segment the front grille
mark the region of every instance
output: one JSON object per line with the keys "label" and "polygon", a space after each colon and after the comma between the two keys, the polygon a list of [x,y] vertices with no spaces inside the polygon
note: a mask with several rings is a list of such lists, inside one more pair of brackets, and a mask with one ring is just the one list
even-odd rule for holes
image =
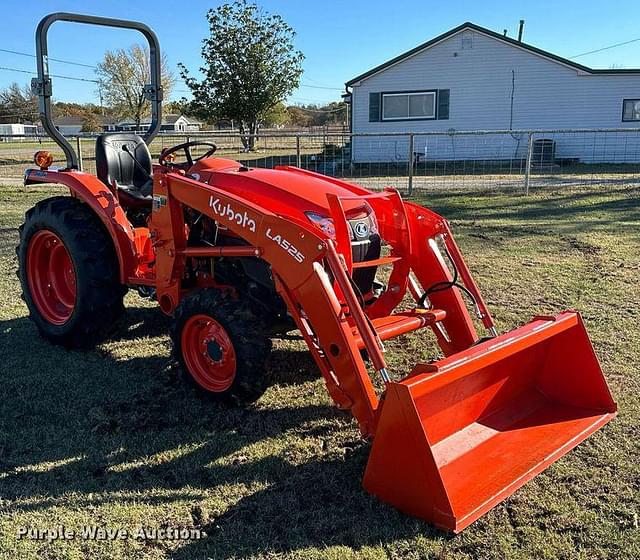
{"label": "front grille", "polygon": [[[381,237],[377,234],[370,234],[367,239],[356,240],[352,240],[352,262],[361,262],[378,259],[381,253]],[[372,290],[374,280],[376,275],[377,267],[372,267],[355,269],[352,274],[352,278],[362,294],[366,294]]]}

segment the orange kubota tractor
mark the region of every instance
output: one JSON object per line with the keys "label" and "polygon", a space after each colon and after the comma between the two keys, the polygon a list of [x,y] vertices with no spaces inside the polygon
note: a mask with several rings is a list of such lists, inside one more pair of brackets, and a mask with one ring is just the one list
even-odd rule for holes
{"label": "orange kubota tractor", "polygon": [[[38,76],[32,85],[39,96],[42,124],[66,154],[66,168],[52,171],[50,153],[36,153],[37,168],[26,170],[25,184],[55,183],[68,187],[70,195],[45,199],[29,211],[20,229],[19,274],[30,315],[45,339],[70,347],[87,347],[99,339],[123,311],[123,296],[129,287],[157,300],[161,311],[173,318],[171,334],[175,354],[188,378],[204,393],[240,403],[257,400],[267,387],[265,364],[273,337],[299,329],[337,406],[351,412],[373,445],[364,478],[364,487],[382,500],[445,529],[459,532],[614,417],[615,406],[579,314],[572,312],[536,318],[524,326],[500,335],[443,217],[423,207],[402,200],[396,189],[373,193],[353,184],[294,167],[256,169],[215,155],[216,146],[195,140],[166,149],[153,165],[148,148],[161,123],[160,51],[156,35],[142,23],[62,13],[43,18],[36,33]],[[152,121],[144,139],[129,133],[102,134],[96,141],[96,176],[80,171],[77,154],[52,123],[46,37],[50,25],[59,20],[140,30],[150,44],[151,84],[145,89],[152,108]],[[445,357],[435,362],[416,364],[410,372],[389,371],[385,358],[384,340],[420,330],[434,334]],[[476,334],[469,307],[488,332],[485,338]],[[385,389],[376,391],[368,370],[382,379]],[[194,146],[202,155],[193,157]]]}

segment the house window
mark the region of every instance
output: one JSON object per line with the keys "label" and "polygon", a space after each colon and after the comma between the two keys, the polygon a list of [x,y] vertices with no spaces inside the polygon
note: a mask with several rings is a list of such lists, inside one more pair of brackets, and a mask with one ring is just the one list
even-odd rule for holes
{"label": "house window", "polygon": [[436,97],[436,91],[426,91],[422,92],[392,93],[386,93],[382,94],[382,120],[399,120],[422,119],[435,119]]}
{"label": "house window", "polygon": [[623,121],[640,121],[640,99],[627,99],[623,101]]}

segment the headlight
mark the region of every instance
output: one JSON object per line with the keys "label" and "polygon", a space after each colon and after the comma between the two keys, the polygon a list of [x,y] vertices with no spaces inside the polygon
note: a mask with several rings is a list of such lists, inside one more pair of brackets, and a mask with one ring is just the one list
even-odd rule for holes
{"label": "headlight", "polygon": [[370,233],[376,235],[374,234],[378,234],[378,226],[377,219],[373,210],[369,204],[365,203],[368,210],[368,216]]}
{"label": "headlight", "polygon": [[312,212],[305,212],[305,214],[310,221],[317,227],[323,231],[326,235],[333,239],[335,239],[336,234],[333,220],[331,218]]}

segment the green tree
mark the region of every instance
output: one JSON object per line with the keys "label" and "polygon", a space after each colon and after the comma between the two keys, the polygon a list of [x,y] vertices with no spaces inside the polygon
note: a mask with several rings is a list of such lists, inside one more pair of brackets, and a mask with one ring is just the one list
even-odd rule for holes
{"label": "green tree", "polygon": [[339,102],[333,102],[320,106],[315,113],[314,123],[320,126],[327,125],[331,125],[346,124],[347,112],[346,104],[341,101]]}
{"label": "green tree", "polygon": [[287,110],[290,116],[291,123],[297,126],[302,127],[307,127],[312,125],[313,119],[310,113],[300,106],[289,106]]}
{"label": "green tree", "polygon": [[[132,118],[139,129],[142,118],[150,114],[150,104],[145,98],[143,90],[145,85],[149,83],[151,78],[149,48],[135,44],[126,49],[121,49],[106,52],[102,61],[97,65],[97,71],[104,100],[117,116]],[[168,68],[167,59],[163,55],[161,63],[162,84],[164,97],[168,98],[175,83],[175,76]]]}
{"label": "green tree", "polygon": [[94,113],[87,113],[84,118],[82,125],[81,132],[102,132],[102,120],[99,116]]}
{"label": "green tree", "polygon": [[104,108],[92,103],[83,103],[83,104],[71,102],[55,101],[52,105],[54,119],[60,117],[68,115],[84,115],[89,113],[93,113],[97,115],[106,114],[107,112]]}
{"label": "green tree", "polygon": [[166,114],[170,114],[187,115],[190,109],[189,107],[189,103],[182,100],[172,101],[163,103],[163,112]]}
{"label": "green tree", "polygon": [[192,77],[184,65],[180,65],[181,74],[193,95],[192,105],[198,117],[209,122],[220,119],[230,119],[238,123],[243,144],[246,150],[253,149],[259,125],[274,107],[298,87],[302,69],[303,54],[293,47],[294,30],[279,16],[266,13],[256,5],[242,0],[210,10],[207,15],[211,35],[203,40],[202,55],[205,64],[201,67],[202,81]]}
{"label": "green tree", "polygon": [[290,106],[287,109],[291,117],[291,122],[299,126],[319,126],[342,125],[346,124],[347,114],[346,103],[341,102],[332,102],[322,105],[314,104]]}
{"label": "green tree", "polygon": [[275,126],[288,124],[291,121],[289,112],[283,102],[279,102],[273,107],[268,111],[262,120],[262,124],[265,126]]}

